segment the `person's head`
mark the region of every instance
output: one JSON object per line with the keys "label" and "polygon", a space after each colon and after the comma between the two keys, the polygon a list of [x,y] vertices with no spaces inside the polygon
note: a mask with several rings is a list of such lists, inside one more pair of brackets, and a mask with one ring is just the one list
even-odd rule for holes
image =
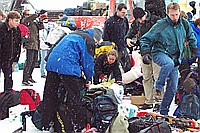
{"label": "person's head", "polygon": [[175,22],[178,22],[180,15],[180,5],[179,4],[175,2],[172,2],[168,4],[167,7],[167,14],[170,19]]}
{"label": "person's head", "polygon": [[41,14],[40,16],[40,20],[44,22],[44,23],[48,22],[48,16],[45,14]]}
{"label": "person's head", "polygon": [[16,28],[20,22],[21,16],[17,11],[10,11],[7,16],[6,21],[7,21],[10,28]]}
{"label": "person's head", "polygon": [[108,51],[107,56],[107,60],[108,64],[113,64],[115,62],[118,57],[118,55],[117,51],[113,49],[113,50]]}
{"label": "person's head", "polygon": [[124,3],[120,3],[117,7],[117,16],[121,18],[124,18],[126,15],[127,11],[127,7]]}
{"label": "person's head", "polygon": [[188,19],[188,15],[183,11],[180,11],[180,16],[183,18]]}
{"label": "person's head", "polygon": [[40,14],[44,14],[48,16],[48,12],[46,10],[42,9],[41,9],[39,14],[42,15]]}
{"label": "person's head", "polygon": [[137,7],[133,9],[133,15],[136,21],[137,19],[139,23],[144,23],[146,19],[146,15],[147,16],[145,11],[141,8],[139,7]]}
{"label": "person's head", "polygon": [[95,28],[87,29],[84,31],[89,34],[95,41],[97,44],[99,43],[102,38],[102,35],[103,31],[101,29],[94,27]]}
{"label": "person's head", "polygon": [[195,27],[199,28],[200,30],[200,18],[199,18],[195,20],[194,23]]}
{"label": "person's head", "polygon": [[24,18],[29,16],[30,14],[30,10],[24,10],[22,15],[23,15]]}

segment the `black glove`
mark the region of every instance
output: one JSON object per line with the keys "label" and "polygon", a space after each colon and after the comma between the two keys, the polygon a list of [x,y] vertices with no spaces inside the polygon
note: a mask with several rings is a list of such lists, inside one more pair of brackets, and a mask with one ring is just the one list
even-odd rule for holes
{"label": "black glove", "polygon": [[191,48],[191,58],[194,59],[196,58],[196,55],[198,51],[198,48]]}
{"label": "black glove", "polygon": [[49,46],[50,49],[52,46],[53,45],[47,42],[44,43]]}
{"label": "black glove", "polygon": [[148,64],[147,65],[151,63],[152,59],[151,55],[148,53],[146,55],[145,53],[142,57],[142,60],[144,64]]}

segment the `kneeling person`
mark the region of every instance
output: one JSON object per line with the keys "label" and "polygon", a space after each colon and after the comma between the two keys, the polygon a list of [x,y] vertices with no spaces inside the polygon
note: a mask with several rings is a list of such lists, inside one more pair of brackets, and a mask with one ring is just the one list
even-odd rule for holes
{"label": "kneeling person", "polygon": [[121,72],[119,68],[119,64],[117,58],[118,58],[118,54],[116,50],[111,50],[106,54],[102,54],[97,57],[95,61],[95,65],[94,69],[95,73],[93,79],[94,77],[94,84],[98,84],[100,83],[107,78],[108,78],[112,73],[113,79],[114,77],[116,82],[120,82],[122,81],[122,77]]}

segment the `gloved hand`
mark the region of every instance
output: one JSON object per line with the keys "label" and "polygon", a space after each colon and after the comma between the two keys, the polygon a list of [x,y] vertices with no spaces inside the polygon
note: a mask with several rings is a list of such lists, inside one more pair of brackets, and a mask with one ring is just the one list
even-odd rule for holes
{"label": "gloved hand", "polygon": [[146,55],[145,53],[142,57],[142,60],[144,64],[148,64],[147,65],[151,63],[152,59],[151,55],[148,53]]}
{"label": "gloved hand", "polygon": [[191,48],[191,58],[194,59],[196,58],[196,55],[198,51],[198,48]]}
{"label": "gloved hand", "polygon": [[50,49],[52,46],[53,45],[47,42],[44,43],[49,46]]}

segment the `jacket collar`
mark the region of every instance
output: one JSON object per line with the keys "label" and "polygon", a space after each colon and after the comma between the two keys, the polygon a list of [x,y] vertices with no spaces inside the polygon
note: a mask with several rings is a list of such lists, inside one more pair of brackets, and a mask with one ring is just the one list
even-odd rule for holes
{"label": "jacket collar", "polygon": [[168,15],[164,18],[168,21],[167,22],[172,26],[175,26],[179,24],[181,24],[179,23],[183,21],[180,19],[180,16],[178,22],[175,22],[170,19]]}
{"label": "jacket collar", "polygon": [[120,20],[118,19],[123,20],[123,18],[122,18],[118,16],[117,17],[117,12],[115,12],[114,17],[115,19]]}

